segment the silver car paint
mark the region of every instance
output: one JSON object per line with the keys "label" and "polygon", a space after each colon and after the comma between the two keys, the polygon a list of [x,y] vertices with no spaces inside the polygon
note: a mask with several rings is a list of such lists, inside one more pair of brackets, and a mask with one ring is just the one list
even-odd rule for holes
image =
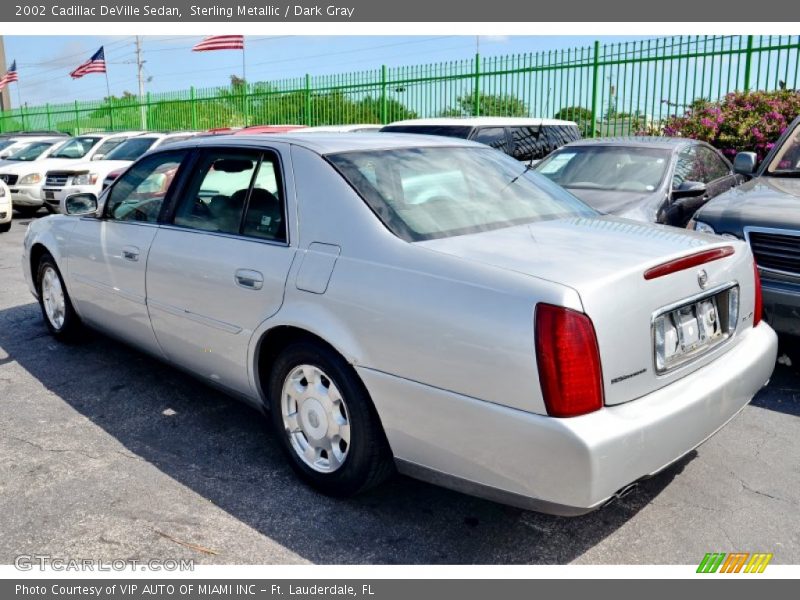
{"label": "silver car paint", "polygon": [[[647,226],[609,218],[550,222],[410,245],[391,234],[320,154],[340,143],[353,150],[400,145],[474,145],[447,139],[392,135],[319,136],[275,136],[212,140],[209,145],[270,147],[279,152],[285,170],[290,245],[278,246],[164,226],[138,226],[154,233],[152,247],[140,241],[140,255],[147,255],[147,305],[158,354],[218,386],[226,387],[259,407],[265,398],[257,367],[263,335],[276,326],[297,326],[324,338],[356,367],[372,396],[398,461],[510,494],[580,509],[592,508],[627,483],[659,469],[700,443],[744,405],[769,377],[777,348],[774,333],[764,324],[752,330],[752,314],[732,342],[687,367],[658,380],[653,374],[615,387],[608,379],[653,358],[648,320],[655,309],[697,292],[694,270],[645,283],[641,275],[648,266],[721,242],[717,238]],[[533,318],[536,302],[557,304],[590,314],[597,330],[609,404],[638,399],[572,419],[546,418],[535,364]],[[114,265],[123,244],[97,234],[95,246],[83,231],[73,240],[69,230],[94,219],[54,216],[34,221],[25,242],[25,275],[31,281],[29,253],[35,243],[47,247],[62,267],[71,294],[76,286],[75,272],[110,284],[121,281]],[[143,305],[132,301],[130,322],[119,297],[110,301],[95,291],[79,303],[81,317],[146,349],[148,336],[138,336]],[[735,242],[736,255],[706,266],[712,281],[738,281],[742,289],[742,314],[752,313],[752,271],[749,250]],[[227,305],[235,288],[234,271],[240,268],[258,270],[266,276],[262,290],[242,290],[235,307]],[[512,439],[535,454],[504,454]],[[188,256],[187,234],[208,243],[191,242],[201,257]],[[467,450],[467,434],[480,429],[475,449]],[[576,465],[575,477],[559,483],[558,476]],[[113,310],[121,323],[107,324]],[[544,456],[553,464],[544,469]]]}

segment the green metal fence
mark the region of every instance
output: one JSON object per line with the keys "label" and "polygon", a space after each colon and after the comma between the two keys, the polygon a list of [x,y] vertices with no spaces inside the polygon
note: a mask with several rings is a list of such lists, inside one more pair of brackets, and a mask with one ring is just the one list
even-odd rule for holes
{"label": "green metal fence", "polygon": [[317,125],[356,123],[387,123],[400,118],[487,115],[557,117],[577,121],[586,135],[620,135],[642,130],[656,131],[668,116],[682,113],[698,98],[714,100],[733,90],[797,88],[800,65],[800,36],[678,36],[615,44],[600,44],[563,50],[494,57],[475,56],[465,60],[318,76],[307,75],[285,80],[151,94],[141,99],[135,96],[21,108],[0,113],[0,132],[53,129],[77,133],[100,130],[192,130],[255,124],[294,124]]}

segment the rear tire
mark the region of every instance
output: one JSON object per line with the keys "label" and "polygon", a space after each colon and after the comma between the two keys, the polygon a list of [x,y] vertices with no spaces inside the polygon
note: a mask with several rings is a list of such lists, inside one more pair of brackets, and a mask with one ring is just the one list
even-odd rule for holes
{"label": "rear tire", "polygon": [[329,347],[315,341],[301,341],[288,346],[276,359],[269,380],[269,396],[272,426],[293,469],[307,483],[326,494],[342,497],[351,496],[378,485],[393,473],[394,467],[391,452],[379,419],[366,389],[349,364]]}
{"label": "rear tire", "polygon": [[39,302],[44,320],[51,334],[61,342],[70,343],[78,341],[82,337],[83,329],[81,321],[74,309],[62,277],[53,257],[48,253],[44,253],[39,262],[36,279],[36,283],[39,294]]}
{"label": "rear tire", "polygon": [[9,222],[1,224],[0,225],[0,233],[8,232],[11,228],[11,223],[9,220]]}

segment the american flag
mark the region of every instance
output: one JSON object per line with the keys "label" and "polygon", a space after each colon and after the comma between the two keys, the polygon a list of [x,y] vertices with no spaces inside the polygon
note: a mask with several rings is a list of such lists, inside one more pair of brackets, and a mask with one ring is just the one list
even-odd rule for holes
{"label": "american flag", "polygon": [[220,50],[244,50],[244,35],[219,35],[217,36],[210,36],[206,37],[192,48],[192,51],[197,52]]}
{"label": "american flag", "polygon": [[0,79],[0,91],[8,84],[12,82],[18,82],[18,76],[16,64],[16,61],[13,61],[12,64],[4,75]]}
{"label": "american flag", "polygon": [[102,45],[97,52],[87,61],[83,63],[70,73],[70,76],[74,79],[76,79],[92,73],[106,73],[106,64]]}

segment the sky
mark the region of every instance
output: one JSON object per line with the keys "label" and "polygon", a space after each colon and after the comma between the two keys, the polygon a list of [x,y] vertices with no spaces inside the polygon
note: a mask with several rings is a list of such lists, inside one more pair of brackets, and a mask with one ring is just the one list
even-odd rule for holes
{"label": "sky", "polygon": [[[439,36],[246,36],[246,77],[249,82],[268,81],[297,77],[369,70],[385,64],[389,67],[473,58],[478,45],[482,56],[514,54],[590,46],[596,38],[583,36]],[[7,62],[17,60],[19,84],[12,84],[11,97],[13,107],[23,104],[30,106],[96,99],[106,96],[106,80],[102,74],[93,74],[73,81],[68,73],[90,57],[102,44],[105,48],[111,95],[119,96],[125,91],[138,93],[134,36],[3,36]],[[231,74],[242,76],[242,54],[238,51],[192,53],[191,48],[202,36],[141,36],[147,92],[163,92],[184,90],[190,87],[209,87],[229,84]],[[602,36],[602,43],[615,43],[643,39],[639,37]]]}

